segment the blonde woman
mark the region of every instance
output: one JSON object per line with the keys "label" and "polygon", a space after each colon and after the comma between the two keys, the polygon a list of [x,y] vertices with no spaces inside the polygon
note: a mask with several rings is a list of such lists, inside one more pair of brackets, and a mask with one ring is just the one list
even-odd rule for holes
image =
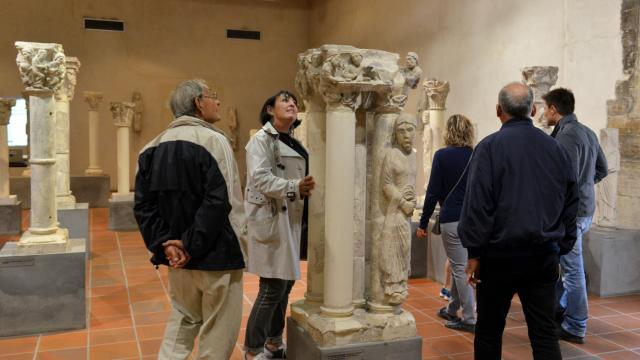
{"label": "blonde woman", "polygon": [[[425,237],[429,219],[434,211],[436,204],[440,203],[440,221],[443,241],[446,253],[451,266],[452,281],[451,296],[447,306],[440,309],[437,315],[446,320],[445,326],[452,329],[471,332],[475,332],[475,304],[473,288],[467,283],[465,270],[468,256],[467,251],[462,245],[457,232],[457,227],[461,212],[467,179],[466,168],[472,153],[472,149],[474,141],[474,128],[469,119],[462,115],[457,114],[450,117],[446,123],[443,136],[446,147],[435,152],[422,215],[417,233],[418,237]],[[462,318],[458,317],[457,312],[462,307]]]}

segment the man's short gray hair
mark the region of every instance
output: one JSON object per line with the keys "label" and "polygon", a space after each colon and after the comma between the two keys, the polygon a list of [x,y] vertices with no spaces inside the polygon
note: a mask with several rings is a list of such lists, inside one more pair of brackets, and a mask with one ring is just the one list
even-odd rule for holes
{"label": "man's short gray hair", "polygon": [[196,110],[195,99],[203,95],[205,89],[209,90],[209,88],[205,81],[200,79],[193,79],[182,82],[172,93],[170,100],[170,108],[175,118],[185,115],[195,116],[197,112]]}
{"label": "man's short gray hair", "polygon": [[500,92],[498,102],[504,112],[515,117],[527,117],[531,114],[533,103],[533,92],[531,88],[525,84],[520,82],[513,82],[503,87]]}

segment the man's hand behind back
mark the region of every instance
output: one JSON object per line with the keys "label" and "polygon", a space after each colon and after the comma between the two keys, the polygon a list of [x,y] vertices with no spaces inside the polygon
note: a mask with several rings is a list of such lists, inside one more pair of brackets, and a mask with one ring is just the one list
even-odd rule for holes
{"label": "man's hand behind back", "polygon": [[170,266],[174,268],[183,268],[187,264],[190,259],[190,257],[184,248],[184,246],[181,240],[169,240],[163,243],[165,255],[169,261]]}

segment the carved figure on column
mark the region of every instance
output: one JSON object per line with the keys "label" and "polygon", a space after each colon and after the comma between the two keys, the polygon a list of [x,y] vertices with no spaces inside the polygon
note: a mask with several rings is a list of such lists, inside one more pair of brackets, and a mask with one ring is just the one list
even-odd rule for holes
{"label": "carved figure on column", "polygon": [[15,204],[17,200],[17,196],[9,194],[9,158],[8,147],[7,126],[9,123],[12,107],[15,106],[16,100],[7,98],[0,98],[0,205]]}
{"label": "carved figure on column", "polygon": [[549,134],[552,130],[544,116],[544,107],[545,103],[542,97],[544,94],[548,93],[550,89],[556,82],[558,78],[558,67],[552,66],[531,66],[522,69],[523,82],[533,90],[534,96],[534,104],[538,110],[534,120],[534,125]]}
{"label": "carved figure on column", "polygon": [[382,187],[382,207],[385,211],[385,217],[382,232],[377,243],[379,247],[372,251],[377,251],[381,284],[384,290],[386,303],[393,306],[400,305],[408,296],[407,283],[410,266],[410,255],[411,231],[409,220],[416,206],[415,173],[410,165],[415,135],[416,123],[414,116],[409,114],[400,114],[395,123],[394,130],[393,147],[386,152],[381,171]]}
{"label": "carved figure on column", "polygon": [[134,111],[132,124],[133,128],[133,131],[138,133],[142,131],[144,109],[144,105],[141,92],[135,91],[132,95],[132,99],[131,101],[134,105]]}
{"label": "carved figure on column", "polygon": [[228,121],[229,135],[229,139],[231,146],[234,151],[237,149],[237,136],[238,138],[237,131],[238,126],[237,113],[237,109],[234,107],[228,107]]}
{"label": "carved figure on column", "polygon": [[620,169],[620,163],[621,159],[619,147],[619,129],[615,128],[607,128],[600,131],[600,141],[608,166],[608,175],[601,182],[596,185],[597,202],[595,219],[595,223],[601,226],[614,227],[617,225],[616,217],[618,190],[618,173]]}
{"label": "carved figure on column", "polygon": [[46,44],[22,42],[16,42],[18,53],[16,60],[22,81],[27,86],[26,90],[57,90],[62,84],[66,70],[65,63],[65,56],[61,44]]}

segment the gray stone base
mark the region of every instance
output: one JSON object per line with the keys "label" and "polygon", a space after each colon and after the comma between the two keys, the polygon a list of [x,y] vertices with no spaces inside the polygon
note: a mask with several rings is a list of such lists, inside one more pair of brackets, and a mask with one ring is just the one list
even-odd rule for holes
{"label": "gray stone base", "polygon": [[138,230],[138,226],[134,216],[133,209],[134,201],[119,201],[109,200],[109,210],[108,229],[114,231],[133,231]]}
{"label": "gray stone base", "polygon": [[600,227],[594,224],[583,239],[583,254],[585,270],[587,277],[587,288],[590,293],[603,297],[640,293],[640,230],[630,230]]}
{"label": "gray stone base", "polygon": [[33,334],[47,332],[86,328],[85,275],[85,239],[71,239],[67,252],[30,255],[16,255],[16,242],[7,242],[0,251],[0,321],[0,337]]}
{"label": "gray stone base", "polygon": [[416,231],[419,225],[419,216],[416,221],[412,218],[411,227],[411,247],[410,270],[409,278],[422,278],[427,277],[427,256],[428,252],[427,247],[428,244],[427,239],[421,239],[417,238]]}
{"label": "gray stone base", "polygon": [[0,235],[16,235],[21,233],[22,214],[21,203],[19,200],[16,204],[6,205],[0,205]]}
{"label": "gray stone base", "polygon": [[[101,207],[108,207],[108,202],[110,194],[110,177],[107,175],[83,176],[70,176],[70,190],[75,197],[77,202],[82,203],[88,203],[90,208]],[[26,176],[12,176],[10,179],[10,194],[16,194],[22,203],[23,209],[29,209],[31,202],[31,193],[30,177]]]}
{"label": "gray stone base", "polygon": [[[88,203],[76,203],[75,208],[71,209],[58,209],[57,214],[60,227],[68,229],[69,234],[69,238],[76,238],[89,239],[89,207]],[[90,241],[87,241],[87,253],[90,253]]]}
{"label": "gray stone base", "polygon": [[287,358],[294,360],[384,360],[392,359],[395,360],[420,360],[422,357],[422,337],[415,337],[399,340],[359,343],[333,347],[319,347],[305,329],[297,324],[290,316],[287,320]]}
{"label": "gray stone base", "polygon": [[441,235],[432,234],[431,230],[434,224],[434,216],[432,216],[429,222],[428,230],[427,253],[427,276],[432,279],[444,285],[445,277],[444,266],[447,259],[446,253]]}

